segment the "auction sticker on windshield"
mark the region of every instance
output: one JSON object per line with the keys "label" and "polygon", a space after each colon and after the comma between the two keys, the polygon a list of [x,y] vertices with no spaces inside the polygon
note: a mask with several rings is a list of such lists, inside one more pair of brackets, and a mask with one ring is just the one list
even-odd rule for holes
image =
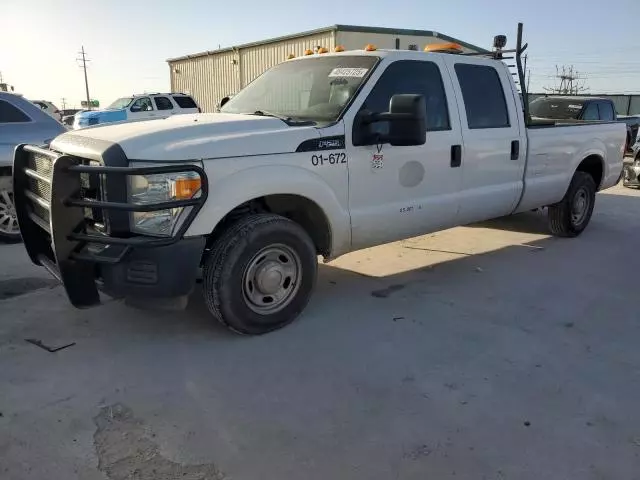
{"label": "auction sticker on windshield", "polygon": [[329,73],[329,77],[350,77],[361,78],[365,76],[368,71],[368,68],[349,68],[339,67],[334,69]]}

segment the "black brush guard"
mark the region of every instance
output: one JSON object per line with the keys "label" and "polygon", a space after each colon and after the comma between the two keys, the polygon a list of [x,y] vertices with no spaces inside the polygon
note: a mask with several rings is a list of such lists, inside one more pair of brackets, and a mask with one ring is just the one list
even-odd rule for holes
{"label": "black brush guard", "polygon": [[[15,150],[13,170],[13,186],[15,207],[24,244],[31,260],[45,268],[62,283],[71,302],[75,307],[84,308],[100,303],[96,281],[98,274],[96,263],[119,263],[132,248],[150,248],[170,245],[180,240],[207,198],[208,190],[207,178],[203,169],[194,165],[182,165],[135,167],[106,166],[77,157],[29,145],[20,145]],[[201,194],[197,198],[141,205],[126,202],[127,176],[148,174],[194,172],[201,177]],[[179,207],[192,207],[176,232],[171,237],[155,237],[131,234],[129,230],[129,213],[157,211]],[[110,195],[109,187],[118,184],[118,193]],[[85,194],[92,189],[99,192],[94,198]],[[113,196],[122,201],[105,201]]]}

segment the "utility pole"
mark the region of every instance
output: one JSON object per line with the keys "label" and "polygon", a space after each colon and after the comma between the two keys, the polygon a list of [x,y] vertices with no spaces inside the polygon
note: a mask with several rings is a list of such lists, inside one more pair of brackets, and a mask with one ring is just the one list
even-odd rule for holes
{"label": "utility pole", "polygon": [[66,110],[66,98],[64,97],[61,98],[62,110]]}
{"label": "utility pole", "polygon": [[85,86],[86,94],[87,109],[91,111],[91,103],[88,84],[86,62],[91,60],[86,59],[86,54],[83,45],[79,53],[82,57],[77,59],[78,61],[82,60],[82,67],[84,71]]}

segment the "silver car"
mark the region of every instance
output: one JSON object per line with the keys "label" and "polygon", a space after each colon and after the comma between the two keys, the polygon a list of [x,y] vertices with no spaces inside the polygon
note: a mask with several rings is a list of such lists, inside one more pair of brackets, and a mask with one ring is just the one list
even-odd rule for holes
{"label": "silver car", "polygon": [[12,182],[11,172],[12,168],[14,148],[19,144],[25,143],[34,144],[48,144],[53,138],[66,131],[65,127],[59,122],[32,103],[21,96],[5,92],[0,92],[0,240],[17,241],[21,237],[13,203]]}

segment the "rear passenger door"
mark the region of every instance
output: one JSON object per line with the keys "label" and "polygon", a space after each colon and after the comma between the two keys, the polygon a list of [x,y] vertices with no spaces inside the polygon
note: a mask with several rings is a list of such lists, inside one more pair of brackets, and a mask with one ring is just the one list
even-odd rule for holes
{"label": "rear passenger door", "polygon": [[33,131],[36,124],[33,121],[27,114],[17,107],[5,100],[0,100],[0,167],[12,165],[13,159],[13,151],[16,145],[25,142],[33,142]]}
{"label": "rear passenger door", "polygon": [[481,60],[465,58],[462,62],[459,56],[448,55],[446,60],[458,97],[458,109],[461,120],[463,143],[462,174],[462,188],[458,218],[460,225],[511,214],[517,203],[521,193],[526,151],[526,141],[521,132],[520,120],[523,114],[518,111],[510,72],[499,64],[493,65]]}
{"label": "rear passenger door", "polygon": [[164,96],[154,96],[153,99],[157,112],[157,116],[161,118],[165,118],[178,112],[177,111],[172,102],[168,97]]}

